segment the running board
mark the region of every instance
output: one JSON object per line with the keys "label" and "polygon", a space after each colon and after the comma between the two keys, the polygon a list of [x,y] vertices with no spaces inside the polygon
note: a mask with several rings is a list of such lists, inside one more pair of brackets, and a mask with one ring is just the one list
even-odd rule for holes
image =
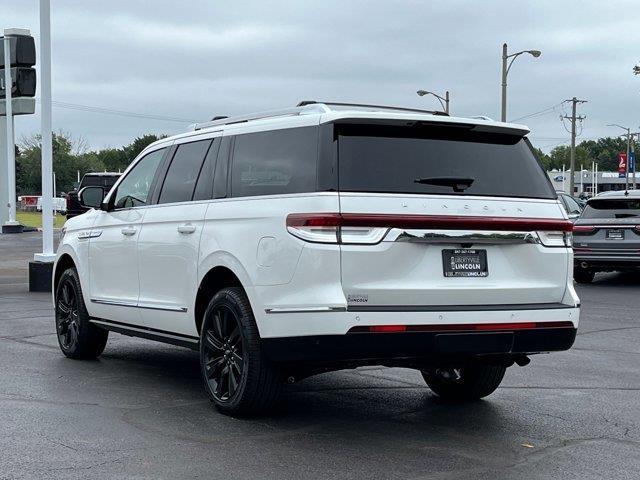
{"label": "running board", "polygon": [[103,329],[129,336],[147,339],[178,346],[189,348],[195,350],[199,350],[199,338],[191,336],[173,333],[147,327],[130,325],[130,324],[97,318],[91,318],[89,322]]}

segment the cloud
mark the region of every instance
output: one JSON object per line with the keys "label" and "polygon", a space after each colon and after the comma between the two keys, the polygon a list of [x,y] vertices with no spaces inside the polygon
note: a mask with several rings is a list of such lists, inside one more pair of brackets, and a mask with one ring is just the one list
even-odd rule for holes
{"label": "cloud", "polygon": [[[219,114],[234,114],[292,105],[303,99],[327,99],[437,108],[435,99],[414,95],[419,88],[442,92],[450,89],[453,114],[499,116],[500,48],[506,40],[511,51],[532,48],[543,50],[541,58],[519,57],[509,75],[509,118],[517,118],[546,108],[574,96],[590,100],[580,108],[587,116],[583,137],[613,134],[605,123],[636,125],[640,77],[633,77],[631,69],[640,59],[637,48],[640,38],[632,17],[619,14],[635,11],[635,2],[558,1],[401,1],[387,2],[353,1],[238,1],[180,0],[82,2],[74,0],[54,0],[52,5],[53,65],[53,95],[57,101],[203,121]],[[93,148],[123,144],[146,132],[176,133],[187,125],[54,108],[54,126],[84,137]],[[26,27],[38,34],[37,1],[0,0],[4,27]],[[558,117],[558,111],[528,119],[534,143],[544,147],[569,138]],[[37,115],[18,119],[18,133],[31,133],[39,130]]]}

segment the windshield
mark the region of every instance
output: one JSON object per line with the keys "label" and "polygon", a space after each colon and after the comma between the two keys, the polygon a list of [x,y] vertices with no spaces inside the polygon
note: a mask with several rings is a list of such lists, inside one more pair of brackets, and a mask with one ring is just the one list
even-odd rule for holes
{"label": "windshield", "polygon": [[526,140],[520,136],[501,133],[474,132],[467,124],[460,127],[412,124],[405,126],[336,124],[336,133],[338,141],[339,185],[341,191],[374,192],[421,194],[445,194],[518,197],[556,199],[556,194]]}
{"label": "windshield", "polygon": [[581,217],[589,219],[593,218],[606,219],[610,219],[631,218],[640,216],[640,200],[636,199],[607,199],[603,198],[589,201]]}

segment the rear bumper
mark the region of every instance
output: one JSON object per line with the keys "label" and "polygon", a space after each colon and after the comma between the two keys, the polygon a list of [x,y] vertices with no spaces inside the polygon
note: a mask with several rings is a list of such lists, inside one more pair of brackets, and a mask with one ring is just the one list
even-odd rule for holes
{"label": "rear bumper", "polygon": [[[279,362],[330,362],[365,364],[374,361],[394,363],[400,360],[413,360],[432,363],[450,358],[458,359],[482,355],[497,355],[504,356],[568,350],[574,342],[579,320],[580,307],[535,308],[529,304],[526,309],[477,310],[455,311],[443,309],[439,311],[341,311],[270,314],[261,322],[260,329],[265,353],[273,360]],[[366,330],[385,326],[406,326],[406,332],[370,332]]]}
{"label": "rear bumper", "polygon": [[363,364],[380,362],[399,363],[441,363],[449,360],[456,361],[482,356],[497,356],[506,357],[527,354],[566,350],[571,347],[575,339],[577,328],[541,328],[533,330],[494,332],[455,332],[363,333],[351,333],[344,335],[298,337],[264,339],[263,343],[266,355],[275,362],[290,363],[340,363]]}
{"label": "rear bumper", "polygon": [[574,267],[577,267],[591,269],[615,270],[622,269],[631,269],[640,268],[640,254],[626,255],[600,254],[595,252],[592,254],[574,253]]}

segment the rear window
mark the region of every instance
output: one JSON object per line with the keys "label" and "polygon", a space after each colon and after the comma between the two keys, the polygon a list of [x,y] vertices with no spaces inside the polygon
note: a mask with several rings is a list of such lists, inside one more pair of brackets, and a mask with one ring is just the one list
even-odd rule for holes
{"label": "rear window", "polygon": [[499,133],[473,132],[469,126],[457,127],[426,125],[398,126],[374,125],[335,125],[338,142],[339,188],[343,191],[422,194],[447,194],[520,197],[555,199],[556,194],[526,140],[519,136]]}
{"label": "rear window", "polygon": [[117,176],[93,175],[85,175],[82,180],[81,184],[81,188],[88,186],[103,186],[109,189],[113,186],[119,177]]}
{"label": "rear window", "polygon": [[595,199],[588,202],[586,207],[582,214],[581,218],[593,219],[591,218],[606,219],[629,218],[640,216],[640,200],[636,199]]}

